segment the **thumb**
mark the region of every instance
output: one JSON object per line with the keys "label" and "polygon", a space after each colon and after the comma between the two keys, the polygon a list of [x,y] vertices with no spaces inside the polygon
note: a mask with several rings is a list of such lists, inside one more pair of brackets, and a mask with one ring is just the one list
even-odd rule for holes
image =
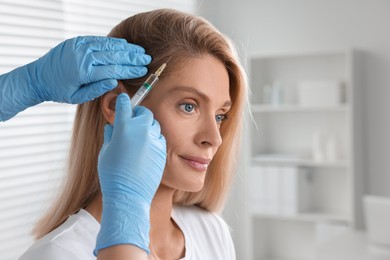
{"label": "thumb", "polygon": [[106,124],[104,128],[104,144],[109,144],[107,143],[111,142],[112,135],[113,131],[113,127],[109,124]]}
{"label": "thumb", "polygon": [[114,126],[117,126],[117,124],[123,124],[127,120],[131,118],[132,118],[133,114],[130,97],[125,93],[122,93],[117,97],[116,102],[115,113]]}

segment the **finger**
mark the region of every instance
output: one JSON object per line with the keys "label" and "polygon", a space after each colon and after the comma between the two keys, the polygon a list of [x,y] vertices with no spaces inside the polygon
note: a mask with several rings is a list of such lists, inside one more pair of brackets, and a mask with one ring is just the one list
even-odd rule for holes
{"label": "finger", "polygon": [[70,101],[74,104],[80,104],[94,99],[101,96],[105,93],[115,88],[118,84],[117,80],[113,79],[105,79],[107,80],[103,80],[91,83],[83,86],[76,91],[72,96]]}
{"label": "finger", "polygon": [[161,127],[159,123],[156,119],[153,119],[152,127],[153,131],[153,132],[157,138],[158,137],[161,135]]}
{"label": "finger", "polygon": [[81,43],[85,43],[100,42],[105,42],[109,40],[109,41],[118,42],[127,42],[125,39],[121,38],[112,37],[104,36],[98,36],[88,35],[86,36],[81,36],[75,37],[76,40]]}
{"label": "finger", "polygon": [[133,114],[134,112],[134,118],[138,118],[138,120],[142,120],[143,124],[148,125],[153,125],[154,121],[153,123],[154,118],[153,114],[150,110],[145,107],[141,106],[136,106],[134,109]]}
{"label": "finger", "polygon": [[109,124],[106,124],[104,128],[104,143],[105,145],[111,142],[112,135],[113,131],[113,127]]}
{"label": "finger", "polygon": [[150,55],[145,54],[141,53],[136,53],[129,51],[109,51],[104,52],[100,51],[98,52],[93,52],[87,55],[86,60],[91,64],[95,66],[106,65],[137,65],[135,66],[148,65],[152,59]]}
{"label": "finger", "polygon": [[147,71],[148,71],[146,67],[142,66],[134,66],[112,65],[106,65],[104,66],[93,66],[90,71],[89,74],[89,79],[87,79],[91,82],[99,81],[105,79],[129,79],[138,78],[143,76],[146,75]]}
{"label": "finger", "polygon": [[136,53],[145,53],[145,49],[142,47],[138,45],[130,43],[123,39],[114,38],[110,38],[106,37],[107,38],[97,38],[96,40],[92,41],[83,41],[79,42],[77,46],[81,50],[85,52],[104,51],[130,51]]}
{"label": "finger", "polygon": [[[165,137],[161,134],[159,137],[160,145],[161,145],[160,149],[166,152],[166,141]],[[166,154],[165,155],[166,157]]]}
{"label": "finger", "polygon": [[[76,48],[81,49],[85,52],[88,50],[89,46],[90,45],[97,42],[104,42],[108,41],[108,37],[102,36],[79,36],[66,40],[66,42],[72,43],[75,47]],[[124,39],[116,38],[112,38],[113,43],[115,41],[119,42],[126,43],[126,40]]]}
{"label": "finger", "polygon": [[130,98],[126,93],[122,93],[117,97],[116,101],[114,125],[115,127],[123,125],[128,119],[132,118],[133,111],[132,111]]}

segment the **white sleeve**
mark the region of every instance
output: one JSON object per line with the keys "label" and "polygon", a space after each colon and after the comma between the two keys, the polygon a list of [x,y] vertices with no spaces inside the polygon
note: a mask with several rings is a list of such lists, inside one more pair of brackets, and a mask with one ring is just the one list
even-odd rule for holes
{"label": "white sleeve", "polygon": [[31,248],[20,257],[19,260],[54,260],[52,259],[59,260],[83,260],[68,250],[65,249],[54,243],[47,243],[43,245],[44,246]]}
{"label": "white sleeve", "polygon": [[221,230],[221,237],[224,248],[224,250],[226,253],[226,260],[236,260],[236,256],[234,244],[233,242],[229,228],[226,222],[219,216],[215,214],[220,224]]}

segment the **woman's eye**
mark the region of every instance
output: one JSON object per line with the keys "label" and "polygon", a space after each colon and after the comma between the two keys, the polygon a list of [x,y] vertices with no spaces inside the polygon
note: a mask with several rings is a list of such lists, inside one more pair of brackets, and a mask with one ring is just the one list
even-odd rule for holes
{"label": "woman's eye", "polygon": [[194,111],[196,107],[196,105],[194,104],[188,103],[184,103],[186,104],[182,104],[181,103],[180,108],[187,113],[191,113],[194,112]]}
{"label": "woman's eye", "polygon": [[216,115],[216,119],[217,123],[223,123],[221,122],[227,118],[228,117],[224,114],[218,114],[220,115]]}

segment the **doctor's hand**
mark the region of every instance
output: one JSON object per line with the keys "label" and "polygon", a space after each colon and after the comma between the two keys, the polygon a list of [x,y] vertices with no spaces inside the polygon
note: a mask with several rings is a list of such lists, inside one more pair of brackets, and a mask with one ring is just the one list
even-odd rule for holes
{"label": "doctor's hand", "polygon": [[150,63],[151,57],[147,55],[142,47],[128,43],[123,39],[93,36],[86,36],[69,39],[61,43],[38,60],[0,76],[0,121],[7,120],[19,112],[29,107],[45,101],[51,101],[75,104],[83,103],[96,98],[117,86],[117,79],[129,79],[143,76],[148,72],[145,66]]}
{"label": "doctor's hand", "polygon": [[159,123],[155,120],[151,111],[144,107],[135,107],[132,112],[130,97],[126,94],[122,94],[117,97],[114,125],[106,125],[104,131],[104,142],[99,155],[98,170],[103,202],[103,210],[101,224],[94,253],[97,255],[99,250],[110,246],[124,244],[133,244],[149,253],[150,207],[152,200],[161,181],[166,161],[166,142],[161,132]]}

